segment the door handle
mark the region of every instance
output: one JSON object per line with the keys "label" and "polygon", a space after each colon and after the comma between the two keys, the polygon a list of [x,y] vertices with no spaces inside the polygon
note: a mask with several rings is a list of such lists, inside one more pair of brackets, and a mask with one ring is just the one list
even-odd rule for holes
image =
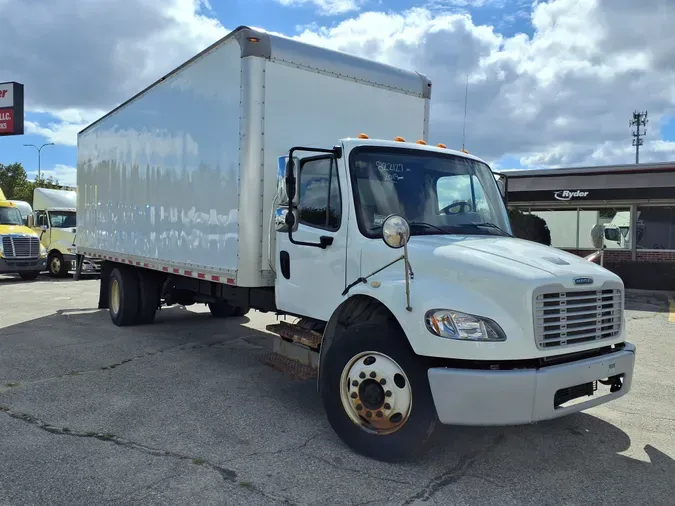
{"label": "door handle", "polygon": [[333,244],[334,238],[331,236],[320,236],[320,248],[325,249],[329,246]]}

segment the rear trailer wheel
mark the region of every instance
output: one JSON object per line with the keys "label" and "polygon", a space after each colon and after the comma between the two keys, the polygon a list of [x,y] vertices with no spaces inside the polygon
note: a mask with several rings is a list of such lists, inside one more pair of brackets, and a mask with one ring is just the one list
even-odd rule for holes
{"label": "rear trailer wheel", "polygon": [[152,273],[145,270],[140,269],[137,271],[139,284],[139,292],[138,313],[136,316],[136,323],[141,324],[150,324],[154,321],[160,301],[160,292],[161,286],[158,279]]}
{"label": "rear trailer wheel", "polygon": [[234,306],[222,300],[219,300],[215,302],[207,303],[212,316],[219,318],[234,317],[238,317],[242,316],[249,311],[244,308],[238,306]]}
{"label": "rear trailer wheel", "polygon": [[109,310],[111,319],[116,326],[126,326],[136,323],[136,319],[139,312],[139,287],[137,273],[132,269],[116,267],[111,270],[109,281]]}
{"label": "rear trailer wheel", "polygon": [[331,426],[340,438],[357,453],[382,461],[398,461],[411,458],[426,451],[438,419],[430,390],[424,361],[413,353],[401,329],[395,324],[359,324],[346,330],[327,350],[320,374],[322,400]]}

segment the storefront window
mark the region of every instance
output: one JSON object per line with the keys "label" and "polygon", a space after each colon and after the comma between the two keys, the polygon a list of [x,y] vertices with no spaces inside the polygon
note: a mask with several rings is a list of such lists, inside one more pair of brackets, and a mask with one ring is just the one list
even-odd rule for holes
{"label": "storefront window", "polygon": [[675,250],[675,207],[669,206],[639,206],[637,209],[638,214],[637,219],[637,249],[655,249],[660,250],[664,249]]}
{"label": "storefront window", "polygon": [[602,246],[606,249],[623,249],[627,250],[631,249],[630,240],[630,208],[583,208],[579,210],[578,249],[598,249]]}

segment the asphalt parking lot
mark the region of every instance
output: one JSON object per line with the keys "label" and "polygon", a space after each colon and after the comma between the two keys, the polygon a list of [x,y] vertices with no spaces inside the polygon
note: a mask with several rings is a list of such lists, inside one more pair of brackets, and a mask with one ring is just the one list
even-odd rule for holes
{"label": "asphalt parking lot", "polygon": [[638,347],[636,375],[631,393],[613,404],[542,424],[505,428],[442,428],[437,446],[416,462],[394,465],[375,462],[354,454],[339,441],[326,422],[314,382],[290,379],[259,361],[270,341],[263,328],[275,318],[255,313],[229,321],[212,319],[204,306],[161,310],[155,325],[120,329],[113,326],[106,311],[97,311],[98,280],[53,281],[46,277],[30,283],[0,275],[0,505],[187,504],[450,505],[594,504],[671,505],[675,494],[675,316],[669,314],[669,299],[664,294],[628,293],[627,301],[630,338]]}

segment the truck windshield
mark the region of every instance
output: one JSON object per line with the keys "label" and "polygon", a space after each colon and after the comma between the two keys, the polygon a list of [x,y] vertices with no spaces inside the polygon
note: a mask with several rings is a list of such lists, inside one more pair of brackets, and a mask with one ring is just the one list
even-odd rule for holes
{"label": "truck windshield", "polygon": [[381,226],[385,218],[392,214],[398,214],[406,218],[411,224],[411,235],[446,234],[510,235],[511,231],[503,201],[490,168],[484,163],[456,155],[402,148],[388,148],[372,146],[361,146],[353,150],[350,155],[351,179],[354,190],[356,211],[359,228],[366,237],[375,238],[381,236]]}
{"label": "truck windshield", "polygon": [[0,207],[0,225],[19,225],[19,226],[24,224],[18,209],[13,207]]}
{"label": "truck windshield", "polygon": [[50,211],[49,214],[51,227],[56,228],[72,228],[76,226],[76,213],[72,211]]}

